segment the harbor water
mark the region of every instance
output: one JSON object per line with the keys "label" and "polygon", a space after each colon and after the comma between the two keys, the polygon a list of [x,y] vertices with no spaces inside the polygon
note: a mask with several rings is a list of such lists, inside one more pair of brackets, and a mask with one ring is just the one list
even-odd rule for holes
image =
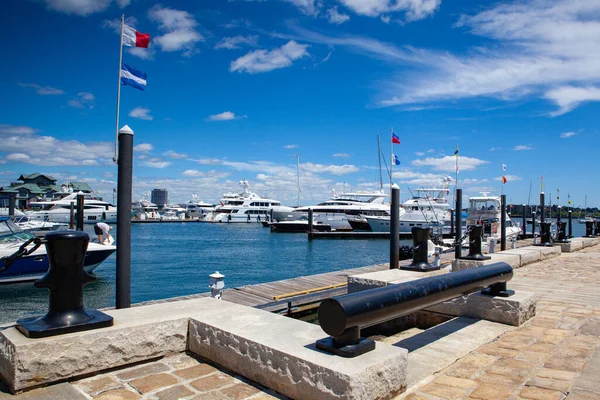
{"label": "harbor water", "polygon": [[[210,274],[218,270],[225,275],[225,283],[228,288],[273,281],[389,262],[389,240],[374,239],[366,240],[336,240],[332,239],[308,241],[306,234],[292,234],[272,233],[260,224],[213,224],[189,222],[185,223],[148,223],[132,225],[131,302],[135,303],[206,292]],[[48,290],[35,288],[32,282],[15,284],[0,285],[0,324],[10,323],[21,317],[35,315],[45,311],[48,304]],[[116,255],[113,254],[95,270],[98,280],[86,286],[84,292],[86,306],[95,308],[114,307],[115,300]],[[578,237],[584,234],[586,225],[573,223],[573,234]],[[85,225],[85,231],[95,238],[92,225]],[[401,241],[400,245],[411,245],[412,241]]]}

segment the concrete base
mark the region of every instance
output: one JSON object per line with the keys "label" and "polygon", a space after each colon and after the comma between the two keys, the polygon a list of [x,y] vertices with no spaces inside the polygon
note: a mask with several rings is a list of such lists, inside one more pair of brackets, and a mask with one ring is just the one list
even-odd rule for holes
{"label": "concrete base", "polygon": [[374,272],[357,275],[348,276],[348,293],[352,293],[375,288],[414,280],[447,273],[451,271],[451,266],[449,265],[439,270],[427,272],[408,271],[397,269],[393,269]]}
{"label": "concrete base", "polygon": [[497,262],[505,262],[512,266],[515,269],[531,263],[538,262],[553,257],[559,256],[561,253],[561,246],[544,247],[532,246],[528,246],[517,249],[511,249],[487,255],[492,257],[490,260],[481,261],[463,260],[464,259],[453,260],[452,265],[452,271],[457,271],[472,268]]}
{"label": "concrete base", "polygon": [[578,239],[582,241],[582,245],[584,249],[585,248],[595,246],[599,244],[600,242],[600,238],[573,238],[572,240]]}
{"label": "concrete base", "polygon": [[531,292],[519,291],[510,297],[493,297],[477,293],[457,298],[446,302],[440,303],[426,309],[428,311],[456,316],[482,319],[514,326],[519,326],[535,316],[538,296]]}
{"label": "concrete base", "polygon": [[390,399],[406,389],[407,350],[383,343],[377,343],[375,350],[355,358],[344,358],[316,350],[314,342],[327,336],[318,326],[256,309],[207,298],[202,307],[202,314],[191,318],[189,326],[189,350],[197,354],[276,391],[295,399]]}
{"label": "concrete base", "polygon": [[201,311],[201,300],[188,300],[126,309],[106,311],[106,314],[113,316],[115,324],[111,327],[38,339],[29,339],[12,327],[0,331],[0,374],[12,393],[83,375],[185,351],[189,317]]}

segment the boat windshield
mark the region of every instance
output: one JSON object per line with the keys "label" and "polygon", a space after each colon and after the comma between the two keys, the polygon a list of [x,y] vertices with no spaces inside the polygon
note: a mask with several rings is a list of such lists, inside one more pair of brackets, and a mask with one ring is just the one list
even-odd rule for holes
{"label": "boat windshield", "polygon": [[500,211],[500,203],[498,200],[492,199],[479,200],[471,199],[470,204],[470,211]]}
{"label": "boat windshield", "polygon": [[11,221],[9,220],[0,221],[0,243],[8,243],[25,241],[35,237],[31,234],[22,230]]}

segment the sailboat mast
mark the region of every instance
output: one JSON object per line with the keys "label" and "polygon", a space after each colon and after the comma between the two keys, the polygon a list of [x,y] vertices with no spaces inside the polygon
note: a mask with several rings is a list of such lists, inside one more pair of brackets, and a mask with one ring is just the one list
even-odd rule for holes
{"label": "sailboat mast", "polygon": [[381,153],[380,135],[378,132],[377,136],[378,146],[378,153],[379,169],[380,187],[380,191],[383,191],[383,183],[382,172]]}
{"label": "sailboat mast", "polygon": [[300,196],[300,185],[299,166],[299,155],[296,155],[297,161],[297,205],[299,208]]}

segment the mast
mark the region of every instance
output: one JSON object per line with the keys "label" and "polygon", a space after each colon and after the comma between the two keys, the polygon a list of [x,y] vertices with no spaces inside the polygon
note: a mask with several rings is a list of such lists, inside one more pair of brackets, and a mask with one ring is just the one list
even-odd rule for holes
{"label": "mast", "polygon": [[121,17],[120,38],[120,47],[119,58],[118,81],[117,101],[116,112],[116,129],[115,150],[115,154],[113,160],[116,164],[118,157],[118,142],[119,120],[120,99],[121,85],[122,58],[123,39],[124,19],[124,13]]}
{"label": "mast", "polygon": [[383,191],[383,182],[382,173],[381,154],[380,136],[379,132],[377,135],[378,147],[378,152],[379,170],[380,190],[381,191]]}
{"label": "mast", "polygon": [[296,155],[297,161],[297,205],[299,208],[300,196],[300,185],[299,166],[299,155]]}
{"label": "mast", "polygon": [[393,173],[393,167],[394,163],[393,154],[393,126],[390,130],[390,202],[392,197]]}

